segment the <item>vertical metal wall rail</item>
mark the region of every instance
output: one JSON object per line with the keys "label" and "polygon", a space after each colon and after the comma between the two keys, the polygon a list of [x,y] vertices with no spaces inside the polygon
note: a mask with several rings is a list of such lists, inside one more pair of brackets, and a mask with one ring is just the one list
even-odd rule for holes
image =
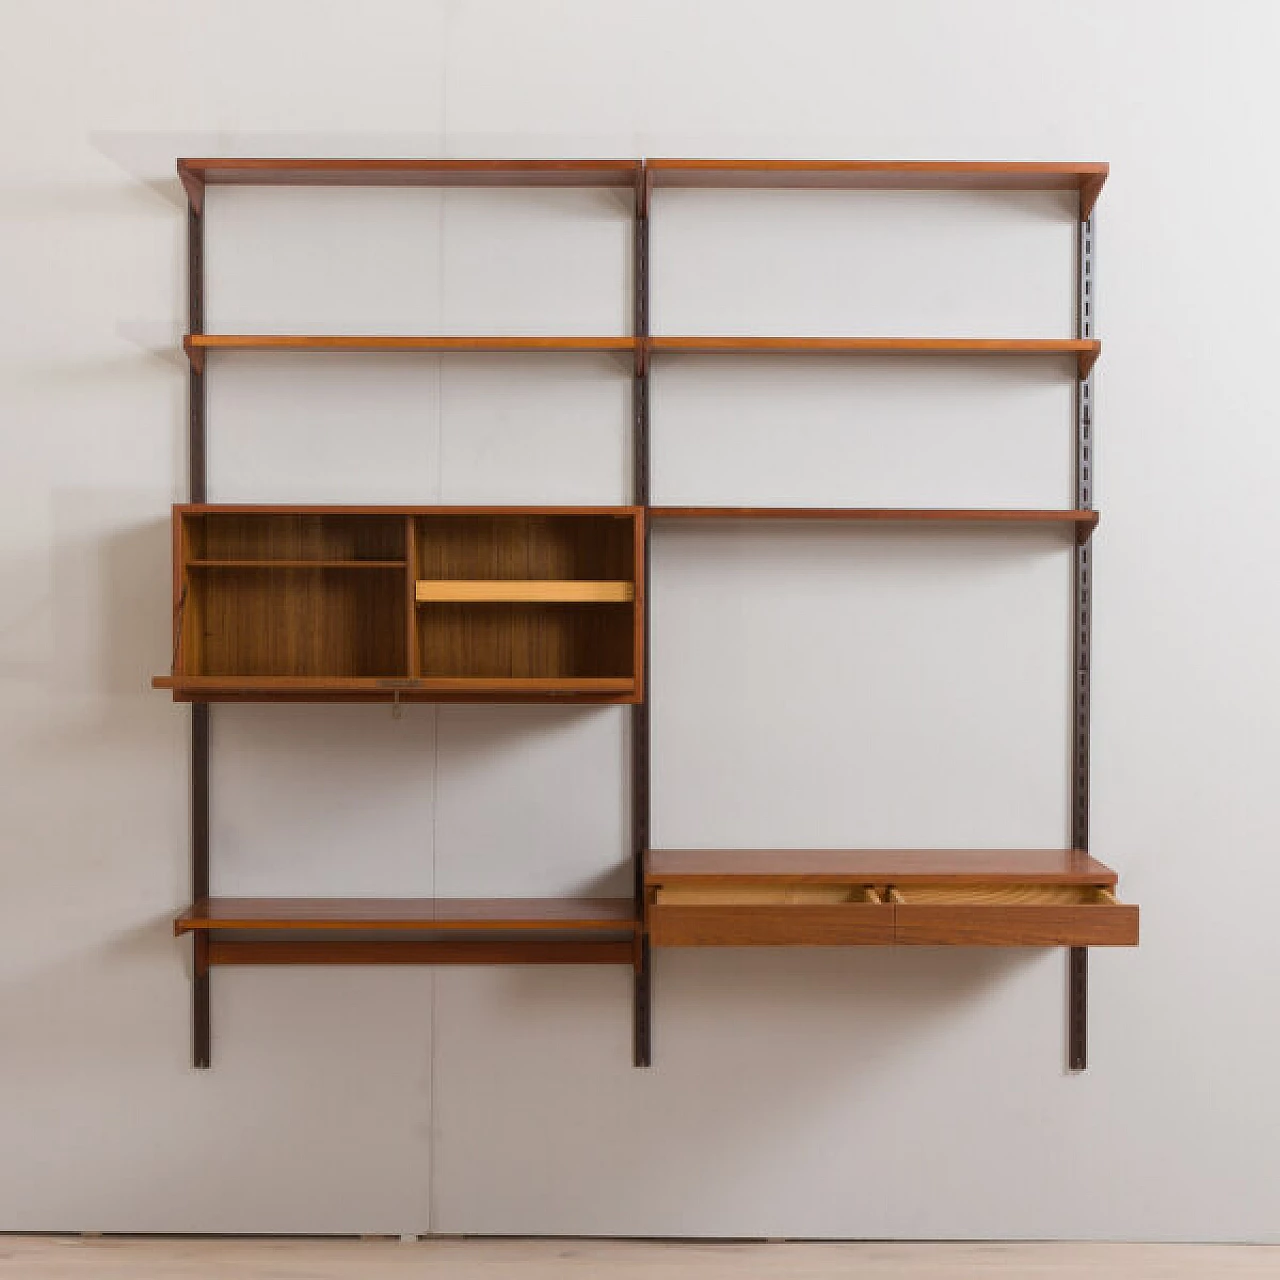
{"label": "vertical metal wall rail", "polygon": [[649,328],[649,212],[650,178],[642,160],[637,169],[635,200],[633,280],[634,304],[633,329],[637,343],[632,384],[633,472],[634,503],[644,509],[642,700],[631,708],[631,812],[635,902],[639,924],[635,942],[633,1010],[633,1058],[635,1067],[649,1067],[652,1053],[652,964],[647,931],[647,908],[644,880],[644,861],[650,837],[650,556],[649,509],[650,497],[649,406],[649,371],[647,343]]}
{"label": "vertical metal wall rail", "polygon": [[[1075,548],[1073,574],[1071,825],[1072,848],[1086,850],[1089,846],[1090,784],[1090,673],[1092,576],[1090,539],[1084,535]],[[1079,1071],[1087,1067],[1088,999],[1088,952],[1084,947],[1070,948],[1068,968],[1069,998],[1068,1062],[1070,1070]],[[1093,508],[1093,369],[1077,382],[1076,400],[1075,506],[1081,509]],[[1079,221],[1077,304],[1077,337],[1094,337],[1095,304],[1094,237],[1092,215]]]}
{"label": "vertical metal wall rail", "polygon": [[[209,703],[191,702],[191,876],[193,900],[209,896]],[[190,364],[188,441],[189,501],[207,501],[206,400],[205,365]],[[193,1065],[199,1069],[208,1069],[211,1063],[211,1028],[207,932],[193,931]],[[187,244],[189,333],[204,332],[204,269],[203,252],[204,226],[203,204],[196,201],[189,190]]]}

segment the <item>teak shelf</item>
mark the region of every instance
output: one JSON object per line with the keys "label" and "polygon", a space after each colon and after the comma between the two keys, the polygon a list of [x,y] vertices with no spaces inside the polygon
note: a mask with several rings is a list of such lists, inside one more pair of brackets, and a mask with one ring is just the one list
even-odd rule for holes
{"label": "teak shelf", "polygon": [[[1089,733],[1093,415],[1092,372],[1102,347],[1094,332],[1093,209],[1109,170],[1105,164],[690,159],[351,159],[218,157],[177,161],[188,204],[189,501],[173,511],[173,666],[152,684],[191,706],[193,904],[174,921],[175,934],[192,936],[194,1061],[210,1065],[209,973],[214,966],[294,964],[617,964],[632,970],[635,1065],[651,1061],[652,947],[912,945],[1069,948],[1068,1064],[1078,1070],[1086,1063],[1087,947],[1137,944],[1138,910],[1116,898],[1116,874],[1088,855]],[[650,714],[647,685],[647,537],[653,521],[820,521],[933,527],[1060,528],[1073,538],[1071,848],[1046,850],[654,849],[650,847]],[[223,898],[210,896],[209,731],[210,704],[243,701],[403,701],[630,703],[633,896],[626,898]],[[274,506],[206,503],[206,377],[208,352],[617,353],[632,378],[633,505],[610,507]],[[1034,358],[1069,361],[1076,385],[1075,504],[1063,509],[797,508],[654,506],[650,494],[650,365],[668,355]],[[207,184],[304,186],[609,187],[634,193],[632,331],[610,336],[287,334],[209,334],[204,324],[204,196]],[[1059,338],[653,335],[649,327],[649,222],[653,191],[671,187],[896,190],[1062,191],[1077,202],[1076,333]]]}

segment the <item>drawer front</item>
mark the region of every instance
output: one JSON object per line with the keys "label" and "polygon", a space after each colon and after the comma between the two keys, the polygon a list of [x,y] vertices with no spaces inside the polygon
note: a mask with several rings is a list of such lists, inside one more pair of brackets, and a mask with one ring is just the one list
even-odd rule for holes
{"label": "drawer front", "polygon": [[669,904],[657,903],[650,907],[648,921],[650,941],[653,946],[814,946],[891,945],[894,940],[893,910],[886,905],[859,903],[823,905],[753,905]]}
{"label": "drawer front", "polygon": [[1138,944],[1138,907],[1124,904],[1036,905],[911,904],[902,902],[895,906],[894,943],[902,945],[1039,946],[1133,946]]}

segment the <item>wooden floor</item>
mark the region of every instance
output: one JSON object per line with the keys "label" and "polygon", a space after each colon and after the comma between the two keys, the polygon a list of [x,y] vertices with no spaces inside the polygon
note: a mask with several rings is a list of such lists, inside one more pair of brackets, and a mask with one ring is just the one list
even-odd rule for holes
{"label": "wooden floor", "polygon": [[36,1236],[0,1235],[0,1276],[7,1280],[384,1280],[588,1280],[832,1280],[838,1276],[870,1280],[1168,1280],[1279,1280],[1280,1246],[1090,1244],[776,1243],[714,1244],[568,1240],[436,1240],[407,1243],[386,1240],[236,1239]]}

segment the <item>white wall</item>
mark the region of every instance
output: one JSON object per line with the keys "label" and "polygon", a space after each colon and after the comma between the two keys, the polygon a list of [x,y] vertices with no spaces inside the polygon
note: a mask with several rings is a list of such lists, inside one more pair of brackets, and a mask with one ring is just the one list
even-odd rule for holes
{"label": "white wall", "polygon": [[[1,313],[0,624],[0,1229],[49,1230],[1280,1239],[1277,869],[1276,488],[1280,459],[1269,374],[1278,333],[1267,290],[1276,265],[1274,6],[1128,2],[519,3],[6,0],[0,54]],[[167,507],[184,485],[183,213],[173,157],[214,154],[699,155],[1110,160],[1114,170],[1099,207],[1100,310],[1094,847],[1145,909],[1141,950],[1093,953],[1091,1070],[1065,1074],[1062,956],[954,950],[660,954],[653,1070],[631,1070],[628,975],[608,970],[244,970],[214,974],[214,1070],[189,1069],[187,952],[167,923],[186,897],[186,713],[146,687],[169,662]],[[1055,536],[664,529],[655,540],[655,837],[664,844],[1055,844],[1064,840],[1066,550]],[[296,706],[214,709],[215,888],[225,892],[610,893],[625,881],[623,714],[615,709],[412,708]],[[625,375],[611,359],[227,357],[211,360],[212,496],[223,499],[614,501],[628,492]],[[655,377],[655,497],[673,501],[1055,504],[1069,497],[1069,381],[1063,368],[951,363],[671,361]],[[609,193],[239,192],[210,195],[210,326],[623,331],[627,209]],[[1058,198],[662,193],[655,202],[655,324],[666,329],[1066,333],[1070,214]]]}

